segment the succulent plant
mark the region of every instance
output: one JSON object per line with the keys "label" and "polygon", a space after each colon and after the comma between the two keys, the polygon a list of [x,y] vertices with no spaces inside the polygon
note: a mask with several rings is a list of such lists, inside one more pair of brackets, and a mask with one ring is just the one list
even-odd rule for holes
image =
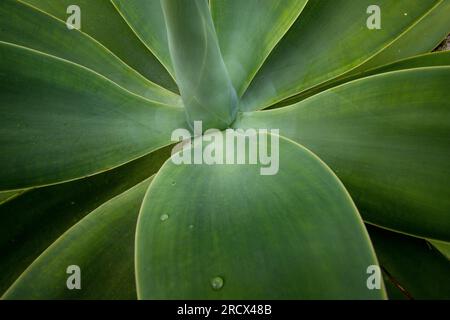
{"label": "succulent plant", "polygon": [[[450,52],[432,52],[450,32],[450,1],[444,0],[209,0],[1,0],[0,5],[0,252],[0,293],[4,299],[383,299],[450,299]],[[270,175],[261,174],[261,167],[252,162],[197,163],[196,152],[201,155],[229,132],[244,134],[254,132],[276,144],[264,147],[279,157],[278,169]],[[202,126],[195,139],[175,145],[174,130],[192,133],[200,121]],[[237,143],[229,149],[215,149],[214,157],[233,157],[239,152]],[[196,159],[193,164],[173,162],[174,157],[191,151]]]}

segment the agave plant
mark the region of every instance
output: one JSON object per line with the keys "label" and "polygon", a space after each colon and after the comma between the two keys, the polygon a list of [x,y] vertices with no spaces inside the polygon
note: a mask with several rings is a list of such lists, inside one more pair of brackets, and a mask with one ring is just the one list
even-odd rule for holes
{"label": "agave plant", "polygon": [[[450,298],[450,98],[450,52],[432,52],[450,31],[450,0],[190,0],[1,0],[0,5],[0,191],[0,291],[4,299],[360,299]],[[267,130],[268,141],[279,141],[279,171],[272,175],[262,175],[255,164],[174,164],[172,132],[177,129],[193,130],[196,121],[202,122],[205,141],[208,129]],[[80,29],[69,23],[72,7],[79,8]],[[203,146],[183,144],[194,152]],[[78,271],[78,284],[71,287],[73,277]],[[370,27],[370,19],[378,19],[378,27]],[[384,280],[375,285],[379,269]]]}

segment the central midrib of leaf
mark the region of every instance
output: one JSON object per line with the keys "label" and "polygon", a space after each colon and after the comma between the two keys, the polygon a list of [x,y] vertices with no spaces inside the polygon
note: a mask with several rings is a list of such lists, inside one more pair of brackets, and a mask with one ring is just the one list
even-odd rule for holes
{"label": "central midrib of leaf", "polygon": [[229,76],[221,54],[216,33],[207,2],[202,0],[183,1],[175,0],[161,0],[166,23],[169,48],[177,82],[186,112],[188,123],[192,129],[194,121],[202,121],[203,131],[213,128],[220,129],[226,129],[234,122],[237,112],[238,98]]}

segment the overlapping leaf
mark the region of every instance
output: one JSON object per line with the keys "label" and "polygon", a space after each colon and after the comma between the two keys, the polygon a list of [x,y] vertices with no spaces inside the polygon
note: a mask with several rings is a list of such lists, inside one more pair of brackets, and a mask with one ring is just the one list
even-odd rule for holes
{"label": "overlapping leaf", "polygon": [[110,169],[142,156],[170,143],[170,135],[173,129],[185,126],[184,113],[182,109],[153,103],[127,92],[105,78],[75,64],[17,46],[0,42],[0,90],[2,94],[2,103],[0,107],[0,143],[2,150],[0,157],[2,168],[0,175],[0,190],[9,190],[55,183],[82,177]]}
{"label": "overlapping leaf", "polygon": [[[68,60],[84,66],[106,77],[130,91],[151,100],[172,105],[180,105],[181,101],[179,96],[149,81],[128,66],[99,43],[83,33],[76,30],[68,30],[66,24],[29,6],[13,0],[5,0],[0,3],[0,41],[7,42],[23,46]],[[36,32],[37,25],[40,31]]]}
{"label": "overlapping leaf", "polygon": [[159,60],[165,67],[170,74],[175,78],[175,74],[172,63],[168,44],[167,33],[164,17],[160,1],[136,0],[131,1],[125,0],[112,0],[112,2],[131,28],[141,40],[148,48]]}
{"label": "overlapping leaf", "polygon": [[[142,199],[151,179],[143,182],[102,205],[72,227],[54,243],[35,261],[29,267],[8,290],[2,298],[6,299],[132,299],[136,298],[133,257],[134,253],[134,233],[138,214]],[[69,276],[66,272],[68,267],[73,265],[78,266],[80,270],[81,290],[69,290],[67,284]]]}
{"label": "overlapping leaf", "polygon": [[211,0],[210,5],[211,11],[221,50],[224,60],[233,83],[239,95],[243,93],[271,51],[288,30],[300,14],[308,0],[286,0],[282,1],[264,0],[249,0],[245,1],[237,0]]}
{"label": "overlapping leaf", "polygon": [[[77,5],[81,11],[81,30],[94,38],[105,46],[122,60],[141,74],[150,80],[170,90],[177,92],[177,87],[173,79],[157,59],[139,39],[118,12],[111,1],[105,0],[20,0],[54,16],[65,22],[69,16],[67,12],[67,8],[72,5]],[[146,2],[159,3],[159,1],[148,1]]]}
{"label": "overlapping leaf", "polygon": [[[356,1],[350,0],[339,0],[335,1],[309,1],[301,15],[272,53],[254,79],[244,96],[240,106],[241,110],[248,111],[261,109],[348,72],[369,60],[374,56],[382,51],[414,26],[441,2],[440,0],[401,0],[397,1],[385,0],[377,1],[377,5],[382,8],[382,30],[371,30],[366,27],[367,13],[367,8],[375,3],[369,0]],[[383,64],[390,62],[385,60]]]}
{"label": "overlapping leaf", "polygon": [[450,67],[432,67],[388,73],[358,80],[327,91],[292,106],[269,111],[244,114],[236,123],[236,127],[279,128],[281,134],[301,143],[317,154],[336,172],[350,192],[365,219],[378,225],[433,239],[450,240],[450,214],[449,184],[450,174],[448,163],[450,156],[450,107],[448,97],[448,84],[450,80]]}
{"label": "overlapping leaf", "polygon": [[60,184],[30,190],[0,206],[0,249],[2,253],[0,257],[0,296],[42,252],[67,230],[85,216],[100,205],[137,184],[155,173],[166,159],[170,157],[171,148],[167,147],[115,169],[87,178]]}

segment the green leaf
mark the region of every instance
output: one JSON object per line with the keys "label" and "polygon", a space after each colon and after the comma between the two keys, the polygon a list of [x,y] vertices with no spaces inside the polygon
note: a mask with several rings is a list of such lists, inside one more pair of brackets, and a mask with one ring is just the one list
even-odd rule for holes
{"label": "green leaf", "polygon": [[0,262],[0,296],[23,272],[32,262],[60,236],[88,213],[112,198],[134,186],[155,173],[170,155],[171,147],[166,147],[117,168],[91,177],[55,185],[30,190],[0,206]]}
{"label": "green leaf", "polygon": [[167,31],[160,1],[136,0],[131,1],[127,0],[110,0],[121,14],[132,30],[162,64],[174,79],[175,75],[171,59],[167,37]]}
{"label": "green leaf", "polygon": [[307,98],[326,90],[348,82],[373,75],[394,71],[436,66],[450,66],[450,51],[443,51],[439,52],[434,52],[421,55],[401,60],[373,69],[368,70],[364,72],[339,78],[340,79],[330,81],[322,85],[306,91],[283,101],[271,107],[273,109],[294,104]]}
{"label": "green leaf", "polygon": [[[79,5],[81,12],[81,30],[95,39],[104,45],[126,63],[148,79],[174,92],[178,91],[176,84],[170,75],[157,59],[139,39],[133,32],[110,1],[104,0],[20,0],[32,5],[37,8],[52,15],[65,22],[68,18],[67,9],[70,5]],[[160,2],[151,0],[150,2]]]}
{"label": "green leaf", "polygon": [[[352,201],[340,182],[327,166],[305,148],[281,137],[262,134],[259,139],[270,139],[272,156],[277,149],[273,139],[279,139],[279,171],[277,175],[261,176],[259,165],[176,165],[169,160],[157,174],[145,197],[138,221],[136,239],[136,271],[138,298],[143,299],[342,299],[350,298],[375,299],[384,297],[384,290],[368,290],[366,268],[377,263],[364,226]],[[214,139],[220,151],[219,140],[225,136],[219,132]],[[194,152],[202,152],[201,146],[196,142]],[[230,155],[235,149],[222,150],[224,154]],[[205,149],[212,145],[205,138],[204,143]]]}
{"label": "green leaf", "polygon": [[[7,0],[0,2],[0,40],[26,47],[65,59],[84,66],[106,77],[126,89],[150,100],[171,105],[181,105],[181,101],[179,96],[149,81],[131,68],[110,52],[103,46],[85,34],[75,30],[68,30],[66,24],[31,7],[16,1]],[[39,26],[39,32],[36,31],[36,26]]]}
{"label": "green leaf", "polygon": [[373,57],[411,28],[441,1],[435,0],[379,0],[376,4],[382,8],[382,30],[369,30],[366,25],[366,20],[370,17],[366,13],[369,6],[375,4],[370,0],[338,0],[336,1],[309,1],[299,18],[290,29],[286,35],[273,51],[243,96],[240,106],[240,110],[247,111],[262,109],[294,95],[337,77],[357,67]]}
{"label": "green leaf", "polygon": [[56,183],[90,175],[113,168],[149,153],[171,143],[171,131],[185,126],[184,113],[182,109],[152,103],[127,92],[105,78],[73,63],[10,44],[0,43],[0,88],[2,99],[0,107],[0,163],[2,167],[0,174],[0,190],[11,190]]}
{"label": "green leaf", "polygon": [[450,11],[450,1],[444,0],[440,0],[438,4],[427,14],[412,28],[406,32],[398,39],[367,62],[349,73],[354,74],[363,71],[372,69],[394,61],[429,52],[436,48],[441,42],[450,32],[450,21],[449,17]]}
{"label": "green leaf", "polygon": [[440,252],[449,260],[450,260],[450,243],[433,240],[427,240]]}
{"label": "green leaf", "polygon": [[182,0],[161,0],[168,34],[169,46],[176,77],[187,114],[189,123],[192,127],[194,121],[202,121],[205,129],[213,128],[222,129],[226,128],[234,121],[237,108],[237,96],[227,72],[220,50],[207,2],[203,0],[186,1]]}
{"label": "green leaf", "polygon": [[389,73],[362,79],[331,89],[292,106],[269,111],[244,114],[234,125],[238,128],[279,128],[281,134],[304,145],[315,153],[335,171],[349,191],[356,203],[364,219],[377,225],[432,239],[450,241],[450,192],[448,163],[450,159],[450,108],[448,96],[448,84],[450,80],[450,67],[431,67]]}
{"label": "green leaf", "polygon": [[238,95],[242,95],[259,69],[275,46],[293,24],[307,3],[307,0],[286,0],[282,1],[264,0],[249,0],[245,1],[239,0],[214,0],[209,3],[221,50],[226,66]]}
{"label": "green leaf", "polygon": [[[7,299],[136,299],[133,264],[135,228],[141,202],[151,180],[148,179],[99,207],[71,228],[56,241],[40,256],[27,269],[8,290],[2,298]],[[70,275],[66,271],[68,267],[76,264],[80,269],[81,290],[69,290],[66,283]]]}
{"label": "green leaf", "polygon": [[450,299],[450,264],[438,251],[433,249],[425,240],[412,237],[369,226],[368,230],[377,254],[380,264],[384,270],[386,284],[390,283],[394,285],[387,286],[389,297],[399,297],[399,293],[406,298],[421,299]]}

